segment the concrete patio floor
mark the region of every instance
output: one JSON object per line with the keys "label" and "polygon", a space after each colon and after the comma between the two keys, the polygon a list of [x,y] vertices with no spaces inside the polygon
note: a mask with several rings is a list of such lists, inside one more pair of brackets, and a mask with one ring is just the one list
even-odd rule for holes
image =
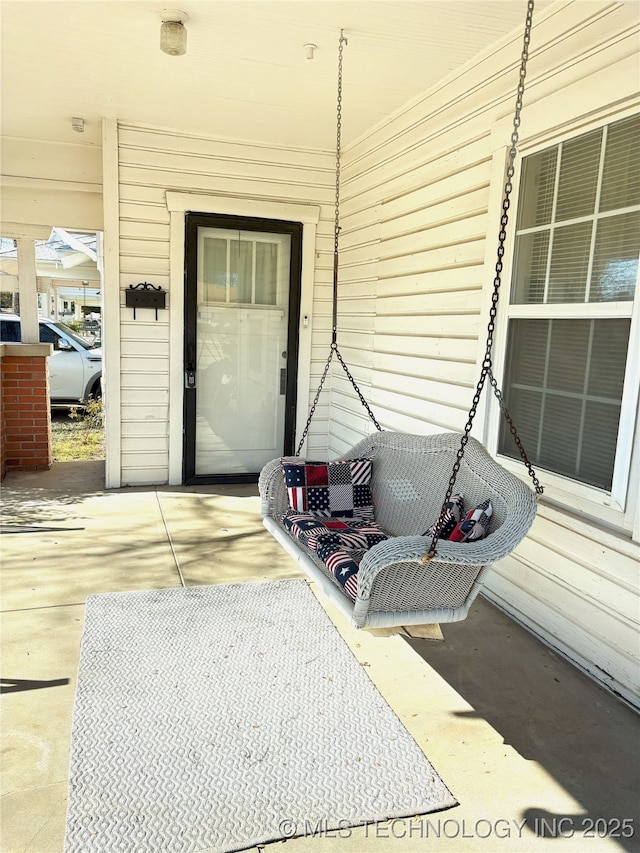
{"label": "concrete patio floor", "polygon": [[[266,845],[266,850],[320,853],[374,851],[586,851],[640,850],[639,796],[640,739],[637,715],[481,598],[465,622],[442,626],[445,642],[376,636],[355,630],[319,595],[324,606],[369,676],[409,730],[459,802],[459,807],[412,821],[400,821]],[[2,853],[56,853],[63,849],[70,731],[85,598],[94,593],[298,577],[299,569],[262,528],[255,486],[169,487],[103,490],[102,463],[57,463],[49,473],[10,473],[3,482],[2,590]]]}

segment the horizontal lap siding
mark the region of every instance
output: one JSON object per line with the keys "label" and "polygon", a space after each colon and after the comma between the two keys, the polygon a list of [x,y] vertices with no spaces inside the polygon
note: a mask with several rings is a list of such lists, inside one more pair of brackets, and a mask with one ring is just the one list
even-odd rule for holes
{"label": "horizontal lap siding", "polygon": [[571,520],[560,513],[541,508],[531,532],[513,555],[499,563],[489,575],[486,594],[489,599],[511,614],[597,680],[635,706],[640,706],[640,676],[638,639],[640,606],[640,587],[638,575],[638,554],[633,545],[610,534],[602,536],[584,522]]}
{"label": "horizontal lap siding", "polygon": [[[157,322],[153,311],[140,309],[134,322],[132,309],[125,308],[125,291],[130,284],[148,281],[169,291],[170,219],[164,196],[168,190],[272,201],[321,205],[322,214],[318,229],[314,302],[311,388],[319,381],[330,338],[331,321],[332,217],[334,162],[331,154],[191,137],[146,128],[121,125],[119,131],[120,276],[121,334],[121,414],[122,484],[162,483],[168,480],[169,446],[169,343],[171,332],[166,311],[159,311]],[[319,406],[309,436],[309,448],[326,454],[328,406]],[[303,400],[298,404],[306,408],[309,401]]]}
{"label": "horizontal lap siding", "polygon": [[[493,277],[495,235],[487,221],[497,221],[498,211],[489,210],[493,147],[492,127],[512,113],[522,35],[516,37],[422,98],[351,146],[344,154],[340,310],[340,329],[352,330],[348,349],[359,384],[384,429],[423,434],[463,429],[479,372],[487,321],[488,293]],[[611,532],[603,536],[567,513],[541,506],[534,528],[516,552],[488,574],[487,596],[615,693],[640,707],[638,678],[639,578],[637,546]],[[545,97],[554,102],[563,87],[585,87],[583,95],[588,101],[591,91],[603,93],[603,106],[616,98],[616,86],[606,85],[607,70],[637,51],[637,23],[629,30],[629,8],[572,5],[546,15],[534,31],[522,126],[526,133],[527,105],[548,117],[549,127],[563,123],[564,115],[547,111]],[[337,368],[332,389],[330,443],[335,453],[345,453],[354,442],[374,428]],[[473,431],[483,437],[479,423]]]}
{"label": "horizontal lap siding", "polygon": [[[473,391],[481,307],[491,157],[488,128],[473,125],[468,143],[452,130],[439,138],[445,149],[421,148],[422,162],[414,150],[390,156],[395,143],[380,149],[380,169],[364,158],[369,166],[365,175],[357,173],[357,164],[345,168],[345,197],[341,257],[339,329],[342,339],[352,332],[355,363],[361,366],[362,389],[383,429],[424,433],[463,428]],[[374,428],[356,399],[352,406],[356,438]],[[331,445],[338,452],[345,450],[337,437],[343,430],[343,421],[332,424]],[[370,333],[355,339],[355,330],[368,329]]]}

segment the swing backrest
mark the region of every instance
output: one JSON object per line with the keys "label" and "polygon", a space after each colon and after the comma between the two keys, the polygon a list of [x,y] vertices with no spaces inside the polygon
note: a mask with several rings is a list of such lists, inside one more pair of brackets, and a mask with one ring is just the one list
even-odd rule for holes
{"label": "swing backrest", "polygon": [[[376,521],[393,536],[423,535],[439,516],[461,439],[461,434],[448,433],[425,436],[386,432],[377,432],[362,440],[349,452],[348,457],[368,457],[373,459],[372,489]],[[514,536],[521,537],[518,531],[522,528],[526,532],[535,516],[536,504],[534,493],[516,476],[497,463],[475,439],[469,438],[453,492],[463,493],[465,510],[474,508],[487,498],[491,499],[493,510],[489,533],[493,533],[506,523],[514,526]]]}

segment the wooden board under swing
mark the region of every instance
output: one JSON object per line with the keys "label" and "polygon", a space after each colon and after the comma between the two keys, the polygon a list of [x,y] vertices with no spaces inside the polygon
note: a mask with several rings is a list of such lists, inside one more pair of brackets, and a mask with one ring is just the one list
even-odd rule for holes
{"label": "wooden board under swing", "polygon": [[[493,375],[491,357],[518,134],[534,2],[529,0],[503,205],[494,288],[484,360],[464,432],[425,435],[383,432],[342,357],[337,346],[337,307],[342,61],[345,38],[341,32],[339,47],[333,309],[333,327],[330,353],[295,456],[275,459],[264,467],[258,480],[264,526],[355,627],[373,629],[452,622],[465,619],[492,564],[510,554],[524,538],[534,520],[541,487],[521,443]],[[343,459],[332,462],[305,460],[299,457],[334,354],[378,431],[361,440]],[[470,434],[481,392],[489,379],[533,482],[536,494],[518,477],[497,463]]]}

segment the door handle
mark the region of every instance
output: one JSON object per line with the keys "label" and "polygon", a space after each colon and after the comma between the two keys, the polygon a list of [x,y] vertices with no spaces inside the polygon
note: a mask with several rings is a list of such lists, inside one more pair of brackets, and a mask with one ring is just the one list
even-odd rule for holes
{"label": "door handle", "polygon": [[196,375],[195,352],[195,348],[193,344],[189,344],[187,347],[187,355],[185,363],[185,387],[191,389],[196,387]]}

